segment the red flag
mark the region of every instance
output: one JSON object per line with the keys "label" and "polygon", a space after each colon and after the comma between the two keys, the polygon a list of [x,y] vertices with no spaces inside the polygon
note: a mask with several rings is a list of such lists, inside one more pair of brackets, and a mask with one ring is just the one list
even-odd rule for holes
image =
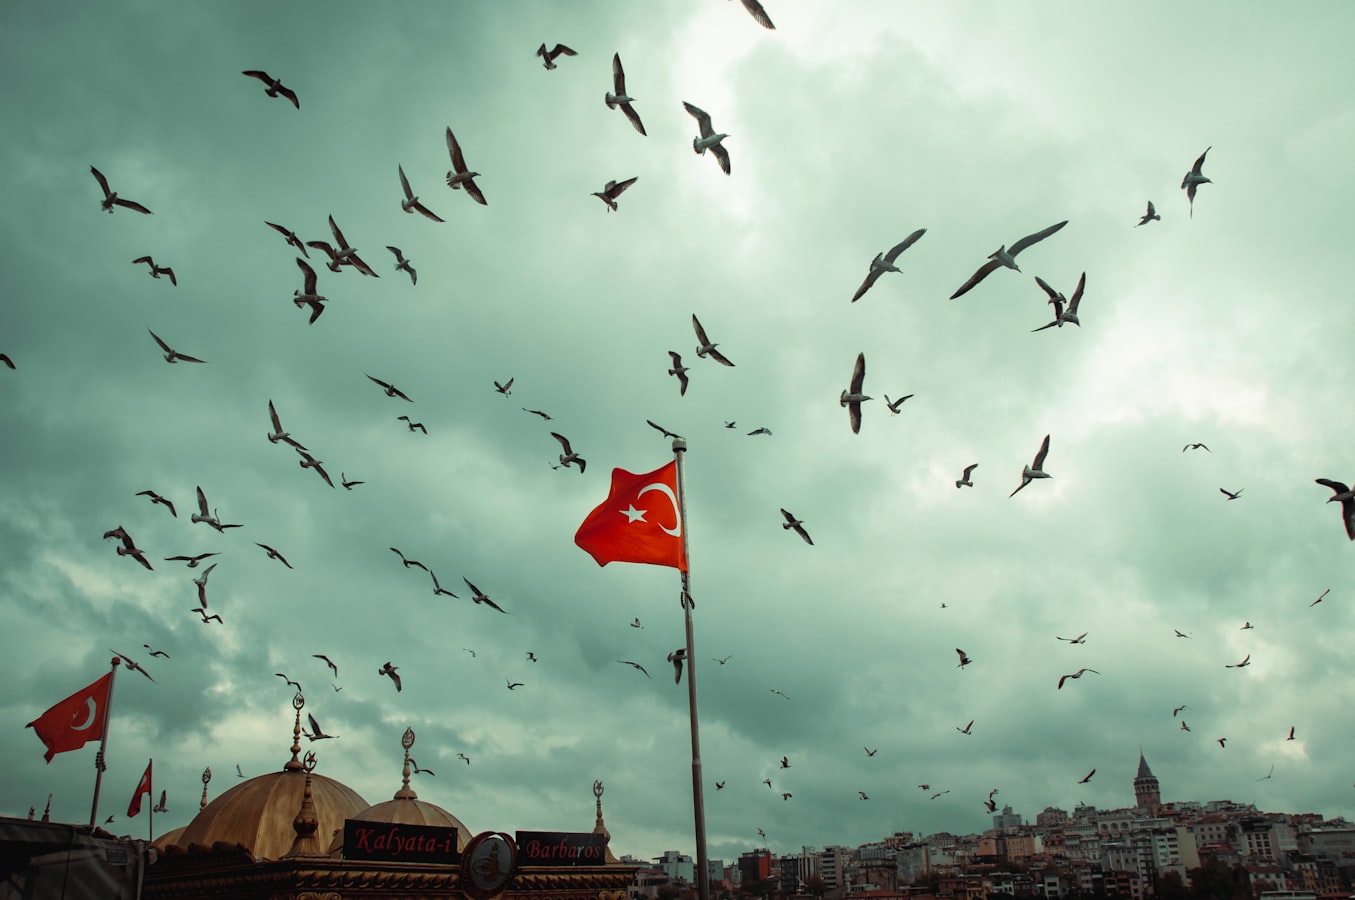
{"label": "red flag", "polygon": [[79,749],[90,740],[101,740],[112,681],[111,671],[92,684],[54,705],[25,727],[32,727],[46,746],[45,761],[50,763],[54,754]]}
{"label": "red flag", "polygon": [[150,760],[129,804],[127,814],[128,818],[137,816],[141,809],[141,799],[143,795],[149,795],[152,791],[152,772],[153,760]]}
{"label": "red flag", "polygon": [[676,461],[672,461],[652,472],[635,474],[619,468],[613,468],[609,495],[606,500],[591,511],[576,532],[575,543],[590,554],[601,566],[613,561],[641,563],[674,567],[685,572],[687,567],[682,538],[682,518],[677,495]]}

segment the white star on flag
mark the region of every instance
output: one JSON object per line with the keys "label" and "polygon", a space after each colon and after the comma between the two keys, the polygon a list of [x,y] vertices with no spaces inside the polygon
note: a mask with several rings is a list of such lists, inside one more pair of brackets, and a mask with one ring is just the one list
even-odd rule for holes
{"label": "white star on flag", "polygon": [[628,504],[629,509],[620,511],[622,515],[627,516],[629,524],[638,521],[645,522],[644,516],[648,510],[638,510],[632,504]]}

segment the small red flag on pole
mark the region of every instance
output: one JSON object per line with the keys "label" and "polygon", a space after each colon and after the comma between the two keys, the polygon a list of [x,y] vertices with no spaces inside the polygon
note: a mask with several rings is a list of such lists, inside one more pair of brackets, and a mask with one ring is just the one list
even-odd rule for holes
{"label": "small red flag on pole", "polygon": [[102,740],[113,676],[111,672],[93,683],[56,704],[26,726],[33,728],[47,748],[44,758],[49,764],[55,754],[79,749],[92,740]]}
{"label": "small red flag on pole", "polygon": [[142,795],[149,796],[152,792],[152,776],[153,760],[150,760],[129,804],[127,814],[128,818],[137,816],[141,810]]}
{"label": "small red flag on pole", "polygon": [[683,520],[678,493],[677,466],[675,460],[651,472],[637,474],[618,468],[613,468],[608,498],[589,513],[577,531],[574,541],[603,567],[610,562],[630,562],[673,567],[685,572],[687,564],[683,535]]}

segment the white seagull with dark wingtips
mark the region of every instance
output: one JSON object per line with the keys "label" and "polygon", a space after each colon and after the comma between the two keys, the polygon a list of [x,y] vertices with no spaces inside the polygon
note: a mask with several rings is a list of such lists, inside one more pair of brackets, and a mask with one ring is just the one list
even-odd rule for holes
{"label": "white seagull with dark wingtips", "polygon": [[840,405],[848,408],[851,426],[853,433],[859,433],[861,422],[861,403],[872,398],[862,393],[865,371],[864,352],[858,354],[851,379],[849,389],[842,391],[840,398]]}
{"label": "white seagull with dark wingtips", "polygon": [[445,136],[454,171],[448,171],[446,178],[448,186],[453,190],[462,189],[477,202],[482,205],[488,204],[481,190],[474,180],[480,173],[468,170],[462,151],[450,128],[447,126]]}
{"label": "white seagull with dark wingtips", "polygon": [[405,271],[410,275],[412,284],[417,284],[417,273],[398,247],[387,245],[387,249],[395,255],[396,259],[395,271]]}
{"label": "white seagull with dark wingtips", "polygon": [[1015,263],[1015,257],[1023,250],[1055,233],[1067,224],[1066,219],[1041,231],[1024,237],[1013,243],[1009,249],[1003,246],[989,256],[989,261],[982,266],[958,289],[951,295],[950,299],[955,299],[963,295],[998,268],[1003,266],[1020,272],[1019,266]]}
{"label": "white seagull with dark wingtips", "polygon": [[421,203],[418,197],[414,195],[402,167],[398,165],[398,172],[403,192],[405,196],[401,203],[402,209],[407,213],[418,212],[429,219],[440,223],[444,221]]}
{"label": "white seagull with dark wingtips", "polygon": [[1141,226],[1151,221],[1160,220],[1160,216],[1156,211],[1152,201],[1147,201],[1146,211],[1138,222],[1135,227]]}
{"label": "white seagull with dark wingtips", "polygon": [[1326,478],[1319,478],[1314,481],[1329,488],[1333,491],[1333,495],[1328,498],[1327,502],[1339,501],[1341,505],[1341,513],[1346,532],[1350,540],[1355,541],[1355,492],[1344,483]]}
{"label": "white seagull with dark wingtips", "polygon": [[1039,450],[1034,458],[1033,463],[1024,467],[1022,475],[1022,482],[1009,496],[1013,496],[1035,479],[1053,477],[1041,469],[1049,449],[1050,436],[1046,435]]}
{"label": "white seagull with dark wingtips", "polygon": [[963,471],[962,479],[956,481],[955,485],[957,489],[965,486],[974,487],[970,478],[972,471],[977,468],[978,464],[976,463],[965,467]]}
{"label": "white seagull with dark wingtips", "polygon": [[296,258],[297,264],[303,274],[304,283],[302,289],[294,291],[294,304],[299,308],[309,305],[311,310],[308,324],[314,324],[325,309],[324,304],[328,302],[328,298],[318,294],[317,277],[315,272],[303,258]]}
{"label": "white seagull with dark wingtips", "polygon": [[871,261],[867,275],[851,300],[853,303],[860,299],[874,284],[879,277],[886,272],[898,272],[902,270],[895,264],[899,256],[926,233],[926,229],[922,228],[915,231],[898,244],[887,251],[879,254]]}
{"label": "white seagull with dark wingtips", "polygon": [[689,102],[683,101],[683,108],[697,120],[701,136],[693,139],[693,150],[698,155],[704,155],[708,149],[716,157],[722,171],[728,176],[731,171],[729,155],[722,142],[729,135],[725,133],[718,133],[714,131],[709,114]]}
{"label": "white seagull with dark wingtips", "polygon": [[1065,321],[1080,326],[1080,322],[1077,315],[1077,309],[1084,292],[1086,275],[1083,271],[1071,298],[1065,298],[1063,294],[1056,291],[1039,276],[1035,276],[1035,280],[1048,296],[1048,302],[1055,306],[1055,317],[1052,322],[1033,330],[1035,332],[1057,326],[1061,328]]}
{"label": "white seagull with dark wingtips", "polygon": [[105,176],[96,168],[91,165],[91,172],[98,182],[104,194],[104,198],[101,204],[101,210],[111,214],[114,210],[114,206],[121,206],[145,214],[151,214],[150,210],[139,203],[122,198],[110,190]]}
{"label": "white seagull with dark wingtips", "polygon": [[560,434],[555,432],[550,432],[551,436],[555,438],[561,445],[564,452],[559,456],[559,464],[556,468],[563,467],[567,467],[572,464],[577,463],[581,475],[585,470],[586,464],[586,460],[572,450],[570,443],[567,438]]}
{"label": "white seagull with dark wingtips", "polygon": [[620,182],[614,181],[608,181],[601,192],[593,192],[592,195],[597,197],[607,205],[609,211],[618,211],[617,199],[624,191],[638,180],[638,175]]}
{"label": "white seagull with dark wingtips", "polygon": [[194,363],[204,363],[204,360],[179,353],[171,348],[152,331],[148,330],[156,342],[165,353],[165,360],[172,364],[180,361]]}
{"label": "white seagull with dark wingtips", "polygon": [[646,131],[638,115],[631,105],[634,99],[626,94],[625,76],[618,52],[613,57],[612,67],[613,71],[613,91],[605,93],[604,101],[609,110],[619,107],[637,131],[642,135],[646,135]]}
{"label": "white seagull with dark wingtips", "polygon": [[735,366],[732,362],[715,348],[719,345],[710,341],[697,317],[693,314],[692,321],[699,344],[696,349],[697,356],[703,358],[708,355],[716,361],[726,366]]}
{"label": "white seagull with dark wingtips", "polygon": [[565,45],[557,43],[554,47],[548,50],[545,43],[542,43],[535,54],[543,59],[543,64],[545,69],[550,70],[558,68],[554,60],[561,55],[572,56],[577,55],[577,52]]}
{"label": "white seagull with dark wingtips", "polygon": [[1205,183],[1212,183],[1210,179],[1202,174],[1202,166],[1209,150],[1213,148],[1211,144],[1196,160],[1191,170],[1187,172],[1183,178],[1181,186],[1187,193],[1190,209],[1190,217],[1193,218],[1193,202],[1198,186]]}

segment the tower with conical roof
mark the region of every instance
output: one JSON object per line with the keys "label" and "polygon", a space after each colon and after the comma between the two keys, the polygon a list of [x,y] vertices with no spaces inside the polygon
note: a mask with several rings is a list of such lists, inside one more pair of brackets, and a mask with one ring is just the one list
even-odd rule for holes
{"label": "tower with conical roof", "polygon": [[1161,806],[1159,786],[1158,781],[1151,771],[1140,748],[1140,756],[1137,772],[1133,782],[1136,806],[1147,811],[1150,816],[1158,816]]}

